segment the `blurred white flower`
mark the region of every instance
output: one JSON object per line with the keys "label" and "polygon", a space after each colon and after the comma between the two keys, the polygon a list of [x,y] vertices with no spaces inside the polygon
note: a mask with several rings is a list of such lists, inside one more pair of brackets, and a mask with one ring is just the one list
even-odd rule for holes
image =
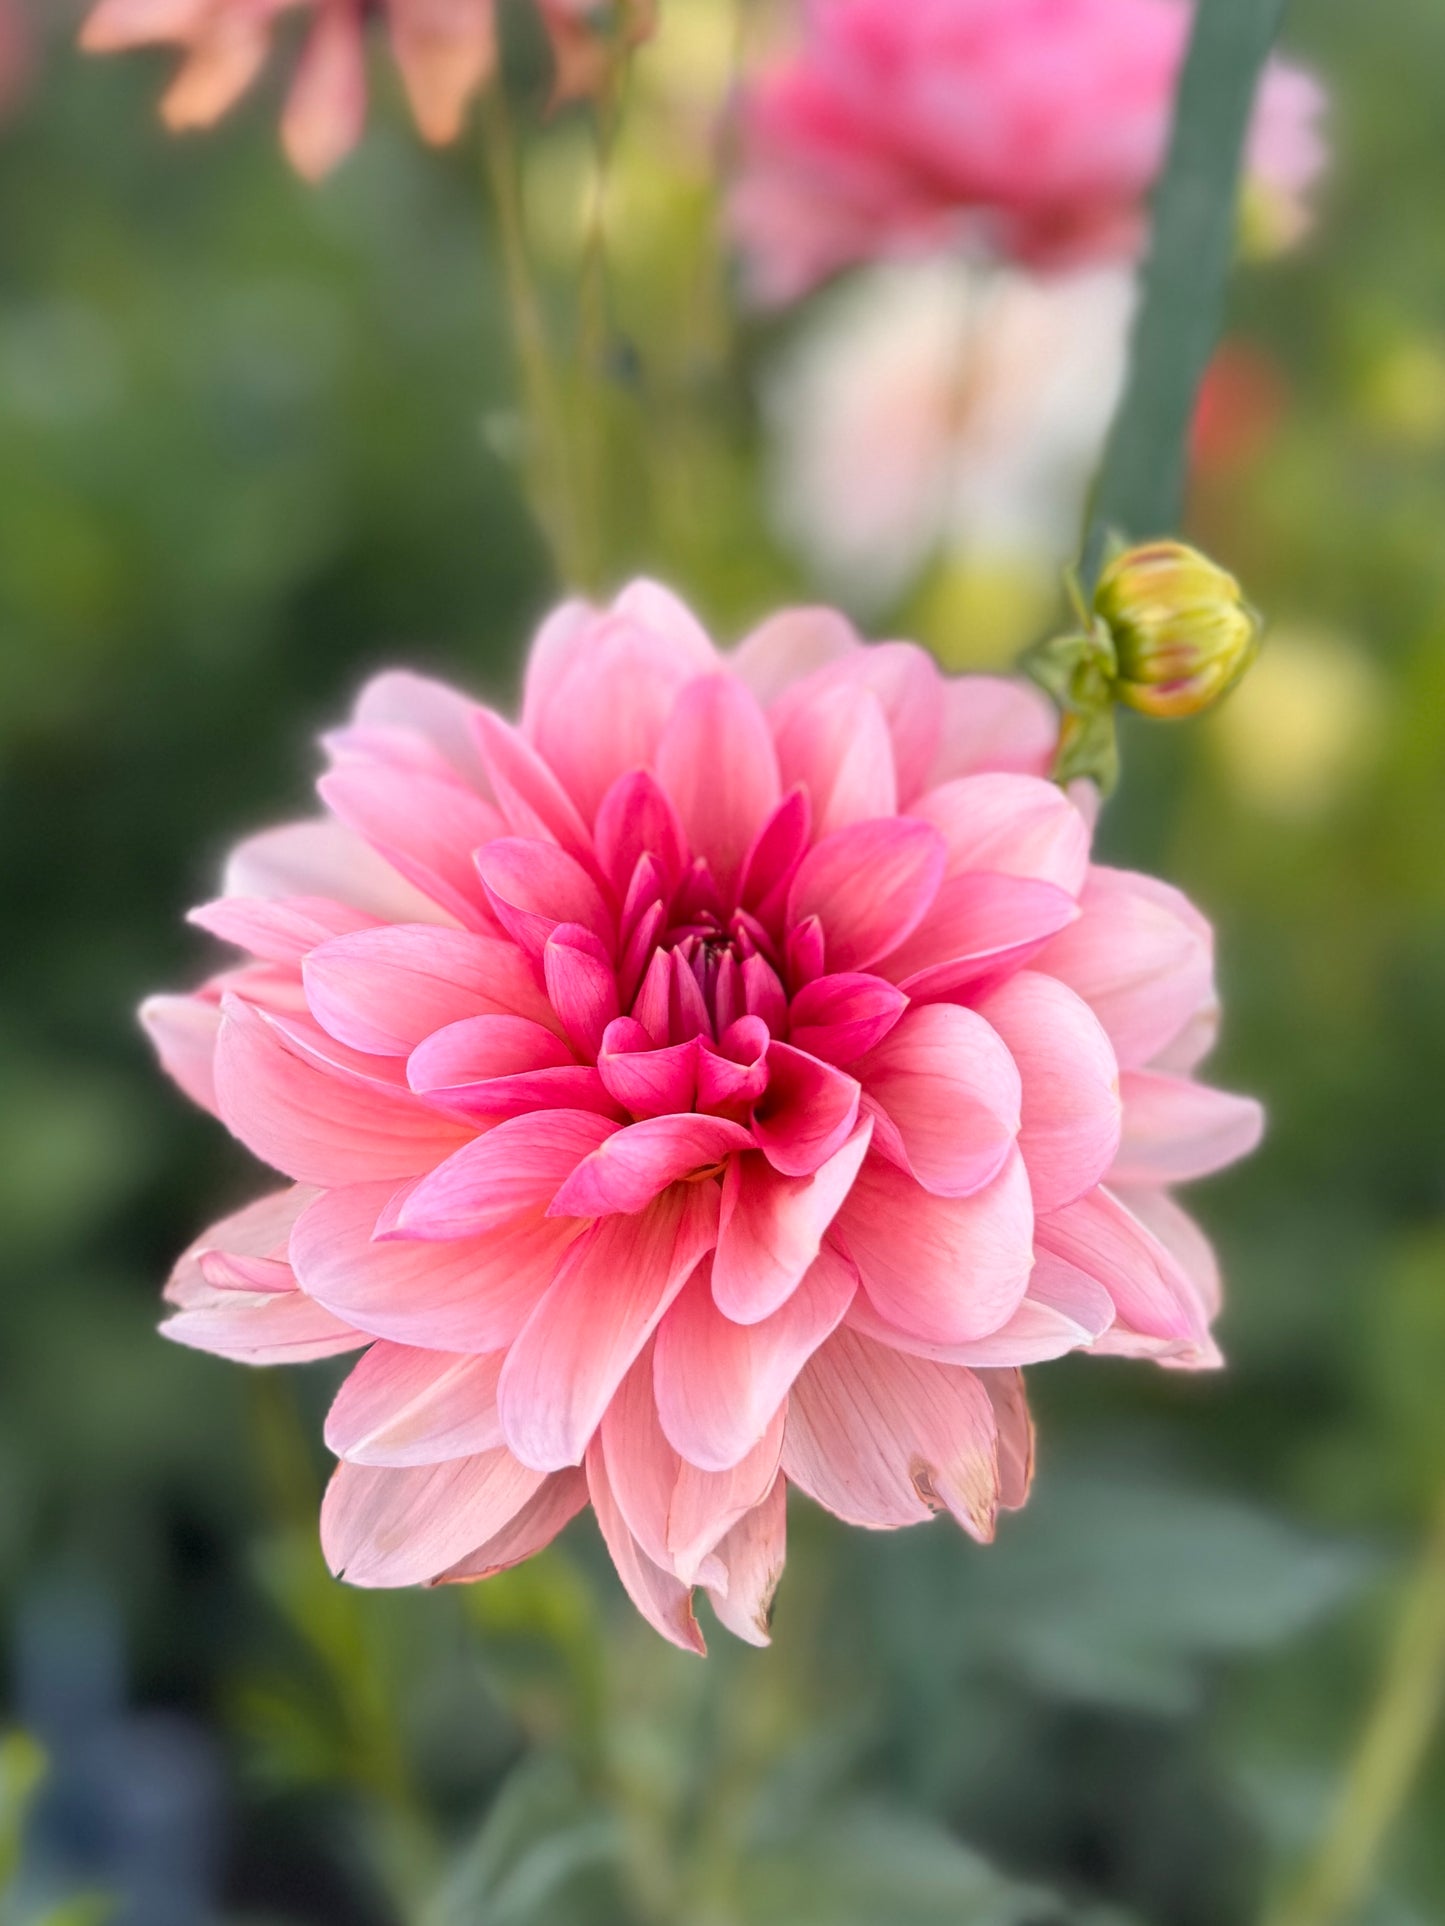
{"label": "blurred white flower", "polygon": [[867,610],[884,608],[937,552],[1054,569],[1070,558],[1077,541],[1084,500],[1123,380],[1135,282],[1127,267],[1108,267],[1044,276],[937,259],[879,267],[854,277],[820,302],[765,381],[764,404],[771,441],[771,498],[778,531],[805,557],[823,585]]}

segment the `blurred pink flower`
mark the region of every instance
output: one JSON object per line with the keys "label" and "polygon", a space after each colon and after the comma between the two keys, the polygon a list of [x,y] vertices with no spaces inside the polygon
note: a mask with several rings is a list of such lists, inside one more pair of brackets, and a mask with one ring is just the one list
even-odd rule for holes
{"label": "blurred pink flower", "polygon": [[[172,131],[210,125],[228,111],[256,80],[268,57],[273,26],[280,15],[301,11],[311,20],[281,122],[285,150],[298,171],[312,179],[325,175],[360,139],[366,112],[366,47],[369,19],[382,15],[419,130],[430,143],[445,144],[459,136],[472,98],[491,76],[496,60],[495,0],[98,0],[82,32],[82,44],[92,51],[109,52],[147,44],[174,45],[182,51],[182,65],[163,101],[163,117]],[[557,98],[571,98],[594,88],[605,69],[611,24],[626,38],[641,38],[650,27],[652,0],[536,0],[555,53]]]}
{"label": "blurred pink flower", "polygon": [[0,0],[0,117],[6,115],[23,95],[32,70],[33,49],[30,28],[20,0]]}
{"label": "blurred pink flower", "polygon": [[[791,301],[840,268],[865,260],[969,245],[1033,264],[1073,264],[1131,255],[1139,246],[1145,199],[1164,158],[1175,86],[1192,18],[1186,0],[808,0],[797,50],[754,77],[741,102],[742,158],[730,215],[755,291],[765,301]],[[1286,231],[1302,222],[1300,197],[1322,163],[1320,89],[1301,71],[1274,61],[1262,85],[1248,156],[1250,182],[1278,206],[1271,230]]]}
{"label": "blurred pink flower", "polygon": [[171,1337],[246,1362],[300,1361],[368,1347],[335,1397],[325,1435],[340,1460],[322,1508],[322,1543],[333,1570],[369,1587],[481,1578],[530,1556],[590,1501],[622,1581],[643,1614],[674,1643],[702,1650],[691,1598],[701,1584],[727,1627],[760,1643],[784,1554],[784,1495],[789,1482],[848,1522],[893,1529],[947,1510],[980,1541],[1029,1489],[1032,1437],[1019,1368],[1079,1348],[1208,1366],[1219,1290],[1209,1246],[1167,1191],[1248,1151],[1259,1133],[1258,1107],[1193,1080],[1216,1024],[1209,925],[1165,883],[1091,865],[1086,816],[1047,780],[1053,713],[1030,688],[989,676],[947,680],[916,646],[862,646],[841,616],[813,608],[779,614],[726,656],[666,590],[640,582],[604,611],[570,602],[545,623],[530,657],[520,728],[443,685],[395,672],[368,685],[319,785],[326,814],[244,842],[198,924],[249,955],[194,995],[153,999],[143,1016],[169,1071],[289,1184],[215,1226],[184,1255],[169,1284]]}

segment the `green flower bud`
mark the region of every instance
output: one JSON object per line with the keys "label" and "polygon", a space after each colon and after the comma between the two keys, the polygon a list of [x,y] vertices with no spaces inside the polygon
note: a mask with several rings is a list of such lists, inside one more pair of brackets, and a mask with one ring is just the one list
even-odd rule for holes
{"label": "green flower bud", "polygon": [[1116,699],[1145,715],[1169,719],[1196,715],[1211,706],[1239,680],[1257,651],[1261,629],[1259,617],[1244,599],[1236,579],[1197,550],[1176,541],[1157,541],[1125,550],[1106,566],[1095,593],[1094,608],[1107,627],[1117,655]]}

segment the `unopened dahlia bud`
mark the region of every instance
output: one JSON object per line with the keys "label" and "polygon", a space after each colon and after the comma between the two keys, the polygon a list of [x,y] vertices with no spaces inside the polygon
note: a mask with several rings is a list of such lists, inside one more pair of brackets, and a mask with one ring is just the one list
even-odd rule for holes
{"label": "unopened dahlia bud", "polygon": [[1127,706],[1147,715],[1169,719],[1196,715],[1212,705],[1237,682],[1257,652],[1261,619],[1245,600],[1235,578],[1197,550],[1176,541],[1156,541],[1123,551],[1102,573],[1095,596],[1095,608],[1110,633],[1117,656],[1116,697]]}

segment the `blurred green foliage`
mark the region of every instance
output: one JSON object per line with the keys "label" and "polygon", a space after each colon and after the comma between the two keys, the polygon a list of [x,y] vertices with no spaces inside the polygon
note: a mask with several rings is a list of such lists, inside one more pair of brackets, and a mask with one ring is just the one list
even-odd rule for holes
{"label": "blurred green foliage", "polygon": [[[504,695],[552,585],[518,486],[516,390],[476,151],[424,154],[385,107],[358,157],[320,191],[293,182],[277,158],[265,95],[216,135],[177,148],[153,123],[154,65],[82,62],[55,39],[31,101],[0,133],[0,1219],[8,1281],[0,1389],[0,1577],[11,1627],[13,1706],[53,1755],[33,1824],[83,1898],[95,1819],[124,1776],[96,1737],[165,1715],[220,1755],[224,1835],[214,1876],[175,1923],[550,1926],[1238,1926],[1318,1833],[1391,1636],[1403,1575],[1445,1474],[1445,1190],[1438,1123],[1445,1070],[1445,334],[1445,153],[1436,134],[1445,19],[1435,0],[1313,0],[1291,32],[1330,85],[1335,161],[1315,237],[1296,255],[1237,276],[1230,326],[1274,371],[1283,415],[1247,457],[1195,478],[1188,526],[1277,620],[1279,652],[1220,714],[1184,731],[1130,722],[1105,850],[1182,882],[1218,920],[1228,1016],[1218,1074],[1269,1104],[1266,1150],[1201,1200],[1230,1277],[1226,1373],[1204,1381],[1075,1359],[1031,1374],[1042,1444],[1038,1497],[986,1553],[937,1526],[884,1541],[796,1507],[773,1649],[760,1655],[718,1636],[705,1667],[663,1648],[627,1609],[585,1522],[536,1564],[476,1590],[384,1598],[333,1586],[314,1546],[320,1419],[335,1370],[253,1376],[154,1338],[156,1287],[192,1231],[256,1188],[247,1158],[159,1082],[131,1018],[143,993],[199,972],[202,946],[180,924],[232,837],[304,805],[311,741],[370,668],[401,657]],[[671,579],[727,632],[805,583],[760,522],[749,376],[777,323],[735,331],[708,226],[715,155],[652,172],[623,143],[610,320],[586,351],[605,572],[644,566]],[[1383,1867],[1372,1926],[1445,1917],[1445,1768],[1436,1752]],[[570,229],[546,225],[587,163],[586,123],[569,115],[531,136],[527,178],[548,303],[569,326]],[[46,1656],[49,1586],[99,1602],[125,1655],[126,1689],[84,1702],[74,1663]],[[999,637],[934,620],[927,637],[955,663],[998,658]],[[0,1849],[14,1861],[11,1786]]]}

